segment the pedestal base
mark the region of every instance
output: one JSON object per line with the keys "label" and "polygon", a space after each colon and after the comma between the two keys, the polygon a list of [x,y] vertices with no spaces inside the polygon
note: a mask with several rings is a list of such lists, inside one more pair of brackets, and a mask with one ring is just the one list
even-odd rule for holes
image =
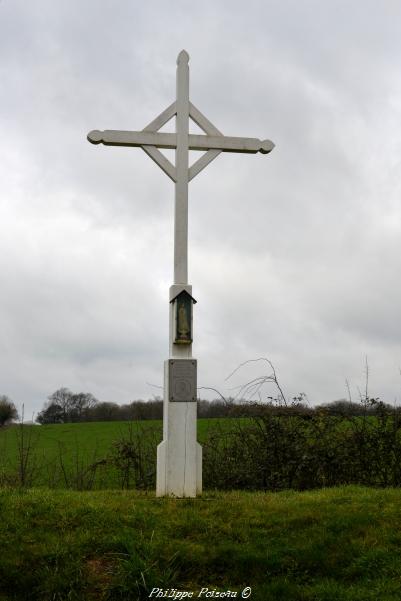
{"label": "pedestal base", "polygon": [[164,394],[163,436],[163,440],[157,447],[157,463],[156,496],[195,497],[202,493],[202,448],[196,440],[197,434],[196,428],[197,422],[197,403],[193,401],[171,402],[169,396],[169,361],[165,361]]}
{"label": "pedestal base", "polygon": [[183,461],[172,463],[171,457],[174,453],[174,449],[171,449],[172,445],[170,439],[170,451],[172,451],[169,456],[168,449],[169,445],[167,440],[163,440],[157,447],[157,466],[156,497],[171,496],[181,498],[187,497],[192,498],[202,494],[202,446],[196,441],[195,448],[196,457],[192,465],[183,458]]}

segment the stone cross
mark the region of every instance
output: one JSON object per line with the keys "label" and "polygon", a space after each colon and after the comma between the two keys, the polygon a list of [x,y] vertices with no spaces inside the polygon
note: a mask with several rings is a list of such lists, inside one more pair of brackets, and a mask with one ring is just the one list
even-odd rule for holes
{"label": "stone cross", "polygon": [[[225,136],[189,101],[189,54],[183,49],[177,59],[176,100],[141,131],[93,130],[86,136],[91,143],[104,145],[141,147],[175,183],[174,254],[174,283],[170,290],[170,359],[165,361],[164,386],[163,439],[157,450],[157,475],[156,492],[157,496],[172,495],[178,497],[193,497],[202,492],[202,450],[196,439],[196,360],[192,359],[192,301],[192,288],[188,283],[188,183],[204,168],[222,152],[251,153],[260,152],[266,154],[272,151],[274,144],[269,140]],[[178,314],[185,319],[186,327],[183,332],[191,332],[185,341],[176,338]],[[176,116],[176,133],[166,133],[158,130]],[[206,151],[193,165],[189,167],[189,150],[201,150]],[[190,118],[204,131],[205,135],[189,134],[189,122]],[[174,166],[158,148],[176,149]],[[183,294],[190,299],[190,326],[187,316]]]}

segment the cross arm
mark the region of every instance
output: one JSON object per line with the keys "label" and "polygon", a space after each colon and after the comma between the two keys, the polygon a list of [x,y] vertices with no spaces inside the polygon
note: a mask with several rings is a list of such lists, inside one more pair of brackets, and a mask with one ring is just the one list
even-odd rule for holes
{"label": "cross arm", "polygon": [[[177,147],[177,134],[143,131],[131,131],[109,130],[102,131],[94,130],[88,134],[88,139],[91,143],[96,144],[102,143],[106,145],[119,146],[130,146],[135,147],[139,146],[150,145],[162,148],[168,148],[172,149]],[[231,137],[216,135],[202,135],[188,134],[188,145],[190,150],[208,150],[213,149],[220,150],[224,152],[255,153],[259,152],[266,154],[272,151],[274,147],[274,143],[269,140],[262,140],[255,138],[249,138]]]}
{"label": "cross arm", "polygon": [[274,143],[269,140],[262,140],[255,138],[248,138],[207,135],[199,135],[189,134],[189,148],[192,150],[200,150],[217,149],[224,152],[255,153],[259,152],[266,154],[272,151],[274,147]]}
{"label": "cross arm", "polygon": [[102,131],[96,130],[92,130],[87,137],[88,141],[94,144],[104,143],[104,145],[119,146],[127,146],[136,147],[146,145],[156,146],[160,148],[176,148],[176,134],[142,131],[131,131],[109,130]]}

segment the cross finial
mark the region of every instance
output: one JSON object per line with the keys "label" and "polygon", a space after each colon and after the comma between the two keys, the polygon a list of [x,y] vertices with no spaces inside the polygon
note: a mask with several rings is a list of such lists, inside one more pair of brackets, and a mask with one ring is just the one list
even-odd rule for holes
{"label": "cross finial", "polygon": [[181,63],[189,63],[190,57],[188,53],[184,48],[178,55],[177,60],[177,65]]}

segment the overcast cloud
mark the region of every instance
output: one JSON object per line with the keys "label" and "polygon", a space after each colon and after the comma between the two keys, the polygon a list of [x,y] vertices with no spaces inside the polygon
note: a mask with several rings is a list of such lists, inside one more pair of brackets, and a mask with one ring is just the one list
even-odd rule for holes
{"label": "overcast cloud", "polygon": [[139,149],[92,146],[85,138],[91,129],[141,129],[175,99],[176,54],[184,47],[190,55],[190,99],[224,134],[272,139],[277,146],[270,155],[222,154],[190,184],[189,279],[196,299],[194,355],[199,363],[198,385],[233,394],[231,387],[268,372],[263,362],[250,365],[225,383],[225,378],[239,363],[262,356],[271,360],[288,397],[305,391],[312,405],[347,396],[346,378],[355,401],[364,385],[365,356],[369,357],[371,395],[388,402],[401,401],[401,249],[401,6],[400,2],[265,0],[142,1],[70,0],[1,0],[0,5],[0,333],[0,394],[8,394],[29,415],[40,410],[47,396],[60,387],[92,392],[97,398],[120,403],[161,393],[162,365],[168,354],[168,288],[172,282],[174,189],[171,180]]}

